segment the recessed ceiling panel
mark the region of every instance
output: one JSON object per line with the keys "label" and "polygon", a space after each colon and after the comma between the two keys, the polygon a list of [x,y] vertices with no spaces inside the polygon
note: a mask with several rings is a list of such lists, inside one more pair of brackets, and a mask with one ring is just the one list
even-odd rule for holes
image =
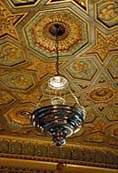
{"label": "recessed ceiling panel", "polygon": [[98,1],[96,4],[97,10],[97,19],[104,25],[109,28],[111,28],[118,25],[118,1],[116,0],[109,0],[105,1],[101,0],[102,1]]}

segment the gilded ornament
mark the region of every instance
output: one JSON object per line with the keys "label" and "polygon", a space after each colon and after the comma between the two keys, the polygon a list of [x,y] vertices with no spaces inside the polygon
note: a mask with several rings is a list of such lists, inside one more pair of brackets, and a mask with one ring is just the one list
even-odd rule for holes
{"label": "gilded ornament", "polygon": [[114,94],[114,93],[112,89],[107,87],[99,87],[97,88],[96,88],[89,93],[88,94],[89,99],[93,101],[93,102],[100,103],[109,102],[112,98],[113,100]]}
{"label": "gilded ornament", "polygon": [[32,20],[29,21],[26,25],[24,31],[25,29],[25,34],[29,45],[31,48],[37,52],[44,54],[49,57],[53,57],[55,54],[55,36],[52,34],[53,26],[57,24],[61,26],[62,29],[63,27],[63,35],[62,33],[59,37],[59,46],[60,56],[63,55],[74,53],[75,51],[79,50],[88,43],[88,30],[87,23],[80,18],[75,15],[74,15],[68,10],[63,10],[63,14],[61,10],[59,10],[55,13],[54,11],[46,12],[45,15],[40,13],[37,13]]}

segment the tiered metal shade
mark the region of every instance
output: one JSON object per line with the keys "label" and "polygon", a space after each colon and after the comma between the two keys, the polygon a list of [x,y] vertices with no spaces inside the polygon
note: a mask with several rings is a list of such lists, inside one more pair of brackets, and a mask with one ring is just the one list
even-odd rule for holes
{"label": "tiered metal shade", "polygon": [[66,138],[70,136],[80,130],[84,120],[85,113],[84,109],[80,108],[73,107],[66,105],[49,105],[51,106],[42,107],[40,108],[35,110],[32,114],[32,121],[34,126],[38,128],[43,132],[48,132],[52,137],[53,142],[58,146],[64,145],[66,142]]}

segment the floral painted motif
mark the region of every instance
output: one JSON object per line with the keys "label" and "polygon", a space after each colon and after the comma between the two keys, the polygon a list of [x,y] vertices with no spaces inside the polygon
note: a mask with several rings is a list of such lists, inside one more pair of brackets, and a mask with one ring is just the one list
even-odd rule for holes
{"label": "floral painted motif", "polygon": [[98,19],[104,23],[107,27],[112,27],[116,25],[118,25],[118,1],[116,0],[108,0],[110,1],[106,0],[108,1],[100,1],[102,2],[98,3],[97,7],[98,13]]}
{"label": "floral painted motif", "polygon": [[2,65],[11,67],[15,65],[19,64],[25,61],[24,56],[24,54],[22,50],[18,47],[10,43],[6,43],[8,44],[4,44],[4,46],[2,45],[0,49],[0,64]]}

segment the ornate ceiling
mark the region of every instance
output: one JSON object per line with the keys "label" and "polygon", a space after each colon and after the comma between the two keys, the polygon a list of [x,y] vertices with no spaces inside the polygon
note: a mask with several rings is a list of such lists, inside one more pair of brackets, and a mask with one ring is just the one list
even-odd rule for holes
{"label": "ornate ceiling", "polygon": [[[69,165],[67,167],[68,173],[81,171],[86,173],[89,171],[94,173],[102,171],[107,172],[115,172],[118,167],[118,78],[118,1],[116,0],[44,0],[0,0],[0,171],[6,173],[11,171],[18,172],[28,172],[53,173],[55,169],[54,163],[64,163]],[[67,140],[67,144],[61,148],[57,148],[53,145],[49,136],[40,134],[32,126],[29,119],[29,114],[39,102],[39,98],[41,95],[41,89],[46,87],[45,83],[55,72],[55,41],[50,30],[54,23],[58,23],[62,25],[64,29],[64,34],[59,38],[60,64],[60,70],[63,75],[67,77],[73,90],[76,94],[81,104],[85,107],[87,114],[84,125],[78,133]],[[35,165],[34,161],[46,162],[42,165],[42,163],[38,164],[42,167],[32,166],[27,160],[32,160],[32,165]],[[13,163],[20,163],[22,160],[25,164],[21,166],[20,164],[13,165]],[[11,163],[6,159],[11,158]],[[45,91],[43,96],[47,97]],[[48,161],[50,164],[46,166]],[[68,168],[70,165],[70,172]]]}

